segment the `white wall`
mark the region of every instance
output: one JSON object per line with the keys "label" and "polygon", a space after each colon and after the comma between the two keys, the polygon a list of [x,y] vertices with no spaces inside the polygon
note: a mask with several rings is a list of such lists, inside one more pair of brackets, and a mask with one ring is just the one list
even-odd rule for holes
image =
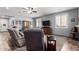
{"label": "white wall", "polygon": [[[78,21],[79,19],[79,6],[78,8]],[[79,26],[79,21],[78,24]]]}
{"label": "white wall", "polygon": [[79,6],[78,8],[78,18],[79,16]]}
{"label": "white wall", "polygon": [[[78,24],[78,9],[74,9],[72,10],[66,11],[57,13],[47,16],[41,17],[42,21],[46,20],[50,20],[52,29],[53,29],[53,33],[56,34],[60,35],[69,36],[71,28]],[[55,15],[60,14],[65,14],[63,13],[68,13],[68,20],[67,18],[68,24],[68,28],[55,28]],[[75,18],[75,22],[71,22],[72,17],[73,18]]]}

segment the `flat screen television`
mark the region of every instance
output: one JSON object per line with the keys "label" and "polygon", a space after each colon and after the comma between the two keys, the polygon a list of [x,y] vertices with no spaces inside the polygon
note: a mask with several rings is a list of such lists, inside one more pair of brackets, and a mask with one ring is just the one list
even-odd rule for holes
{"label": "flat screen television", "polygon": [[42,21],[42,25],[45,26],[50,26],[50,21],[49,20],[47,21]]}

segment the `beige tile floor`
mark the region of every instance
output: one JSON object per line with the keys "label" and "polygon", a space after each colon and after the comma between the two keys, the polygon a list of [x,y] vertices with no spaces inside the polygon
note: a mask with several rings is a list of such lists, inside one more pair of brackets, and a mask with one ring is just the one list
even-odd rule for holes
{"label": "beige tile floor", "polygon": [[71,40],[73,39],[68,39],[64,44],[61,50],[62,51],[79,51],[79,41]]}
{"label": "beige tile floor", "polygon": [[0,32],[0,51],[6,51],[10,50],[10,48],[8,42],[9,34],[6,32]]}
{"label": "beige tile floor", "polygon": [[9,44],[9,39],[11,39],[11,38],[8,32],[0,32],[0,51],[26,51],[26,47],[25,46],[21,48],[17,48],[13,50],[11,50],[11,48]]}
{"label": "beige tile floor", "polygon": [[[69,38],[58,36],[54,36],[54,39],[56,39],[56,47],[57,51],[79,51],[79,42],[77,41],[72,40]],[[9,45],[8,42],[10,38],[10,36],[8,32],[0,32],[0,51],[12,51]],[[25,46],[21,48],[17,48],[14,50],[13,51],[26,51],[26,47]]]}
{"label": "beige tile floor", "polygon": [[56,47],[57,51],[79,51],[79,41],[72,40],[71,38],[61,37],[60,36],[56,36]]}
{"label": "beige tile floor", "polygon": [[57,36],[53,37],[56,39],[56,50],[59,51],[60,51],[67,39],[66,37]]}

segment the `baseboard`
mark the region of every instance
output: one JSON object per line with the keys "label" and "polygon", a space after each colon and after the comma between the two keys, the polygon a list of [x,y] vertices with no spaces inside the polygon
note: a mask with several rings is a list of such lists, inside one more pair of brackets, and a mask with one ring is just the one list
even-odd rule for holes
{"label": "baseboard", "polygon": [[52,35],[58,36],[67,37],[67,38],[71,38],[73,37],[63,35],[55,34]]}

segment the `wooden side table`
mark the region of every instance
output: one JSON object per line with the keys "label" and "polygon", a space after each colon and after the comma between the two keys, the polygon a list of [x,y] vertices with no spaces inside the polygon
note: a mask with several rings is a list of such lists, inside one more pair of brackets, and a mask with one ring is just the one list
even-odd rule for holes
{"label": "wooden side table", "polygon": [[51,35],[48,35],[47,38],[47,51],[56,51],[56,40],[53,39],[55,38]]}

